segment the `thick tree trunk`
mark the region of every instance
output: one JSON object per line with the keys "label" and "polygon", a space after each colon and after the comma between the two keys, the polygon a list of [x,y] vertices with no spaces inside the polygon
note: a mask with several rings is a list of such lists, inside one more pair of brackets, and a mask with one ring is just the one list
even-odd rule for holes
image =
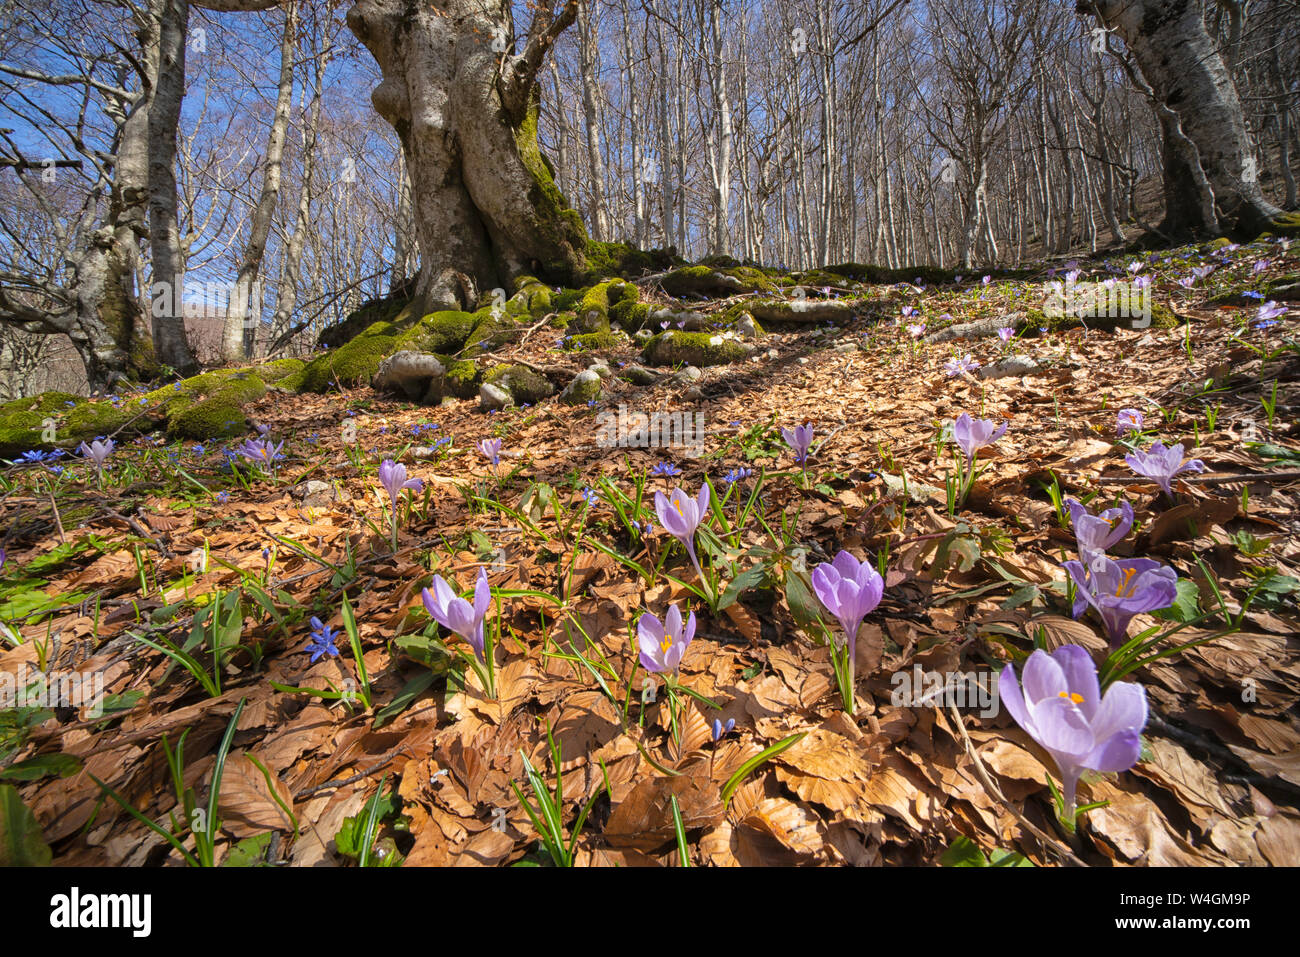
{"label": "thick tree trunk", "polygon": [[475,306],[481,294],[528,272],[556,281],[571,281],[585,266],[586,233],[579,216],[565,201],[537,147],[536,69],[557,35],[576,16],[576,0],[571,0],[556,17],[545,6],[537,11],[522,55],[508,52],[512,28],[509,4],[503,0],[450,0],[433,5],[424,0],[361,0],[348,11],[348,25],[376,58],[384,78],[371,97],[379,113],[392,124],[402,143],[411,182],[422,261],[417,291],[427,308]]}
{"label": "thick tree trunk", "polygon": [[175,161],[180,112],[185,86],[185,47],[189,8],[188,0],[154,0],[159,26],[159,57],[148,121],[149,167],[150,255],[152,269],[152,328],[157,360],[183,375],[193,375],[199,368],[187,341],[184,325],[182,295],[185,265],[180,249],[181,237],[178,218]]}
{"label": "thick tree trunk", "polygon": [[[1177,119],[1161,116],[1166,141],[1165,176],[1168,221],[1161,231],[1216,232],[1216,225],[1241,238],[1252,236],[1271,227],[1282,211],[1265,199],[1258,184],[1257,160],[1244,122],[1242,107],[1228,69],[1203,24],[1201,5],[1193,0],[1080,0],[1079,9],[1093,12],[1104,26],[1115,30],[1129,48],[1159,107],[1164,105]],[[1214,217],[1206,215],[1205,185],[1212,191]],[[1198,167],[1204,182],[1198,183]],[[1179,130],[1186,142],[1178,140]]]}

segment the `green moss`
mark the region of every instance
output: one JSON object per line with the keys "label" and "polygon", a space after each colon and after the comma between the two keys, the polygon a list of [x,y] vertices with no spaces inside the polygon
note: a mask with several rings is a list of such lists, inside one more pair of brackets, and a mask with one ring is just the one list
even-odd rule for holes
{"label": "green moss", "polygon": [[373,331],[375,324],[381,322],[394,322],[411,303],[413,299],[403,290],[393,295],[369,301],[348,315],[340,322],[323,330],[318,339],[318,347],[338,348],[364,332]]}
{"label": "green moss", "polygon": [[210,395],[203,395],[203,390],[193,390],[188,394],[196,397],[194,401],[173,402],[167,410],[167,432],[173,438],[202,440],[233,437],[247,431],[247,425],[243,407],[265,394],[266,386],[262,379],[252,371],[237,370],[235,375],[229,376]]}
{"label": "green moss", "polygon": [[668,294],[677,297],[695,294],[710,296],[755,292],[775,292],[778,285],[761,270],[754,267],[711,268],[702,264],[676,269],[664,276],[660,283]]}
{"label": "green moss", "polygon": [[561,401],[566,404],[577,406],[584,405],[600,396],[601,392],[601,380],[598,374],[587,370],[576,377],[561,395]]}
{"label": "green moss", "polygon": [[637,278],[646,274],[670,269],[680,261],[673,251],[665,250],[642,250],[624,243],[603,242],[590,240],[587,247],[587,282],[595,282],[608,277]]}
{"label": "green moss", "polygon": [[68,402],[84,401],[68,393],[56,392],[46,392],[34,397],[18,399],[0,405],[0,457],[11,459],[25,451],[38,448],[49,448],[58,443],[47,443],[43,441],[43,421],[52,417],[58,423],[56,438],[63,438],[66,428],[60,417],[68,411]]}
{"label": "green moss", "polygon": [[459,398],[466,399],[475,397],[481,380],[480,370],[474,361],[453,359],[449,356],[439,355],[437,357],[443,364],[446,370],[443,378],[446,392]]}
{"label": "green moss", "polygon": [[367,333],[353,339],[337,349],[330,350],[312,360],[302,371],[301,391],[324,393],[336,385],[351,386],[368,382],[384,358],[398,350],[398,338],[390,335],[372,335]]}
{"label": "green moss", "polygon": [[1271,221],[1272,232],[1261,234],[1266,236],[1274,234],[1282,236],[1300,236],[1300,211],[1285,212]]}
{"label": "green moss", "polygon": [[462,351],[469,355],[476,355],[480,351],[497,348],[507,343],[518,335],[518,325],[504,312],[495,316],[489,308],[474,314],[478,321],[473,331],[464,342]]}
{"label": "green moss", "polygon": [[469,313],[457,310],[443,310],[426,315],[398,338],[398,348],[420,352],[449,354],[457,352],[463,347],[479,323],[490,314],[490,307],[475,313]]}
{"label": "green moss", "polygon": [[563,289],[551,299],[551,308],[558,312],[573,311],[581,300],[586,290],[582,288]]}
{"label": "green moss", "polygon": [[516,403],[536,403],[554,394],[554,388],[546,378],[523,365],[497,365],[485,374],[483,381],[508,391],[513,397]]}
{"label": "green moss", "polygon": [[655,336],[647,343],[643,351],[644,360],[652,364],[662,366],[684,363],[700,367],[724,364],[744,359],[753,353],[742,343],[729,339],[723,339],[711,333],[690,333],[678,331],[668,331]]}
{"label": "green moss", "polygon": [[618,279],[598,283],[586,290],[576,310],[575,327],[585,333],[593,333],[608,332],[610,327],[610,311],[613,306],[623,302],[635,302],[640,292],[634,284]]}
{"label": "green moss", "polygon": [[632,332],[643,328],[648,320],[649,307],[645,304],[625,299],[613,305],[609,311],[609,317],[611,321],[627,331]]}
{"label": "green moss", "polygon": [[555,183],[554,176],[540,153],[537,135],[539,103],[535,89],[524,115],[515,132],[515,143],[522,163],[534,181],[528,193],[528,199],[535,212],[535,223],[545,246],[555,252],[543,265],[543,272],[548,278],[565,283],[571,282],[584,267],[588,236],[578,213],[571,208]]}

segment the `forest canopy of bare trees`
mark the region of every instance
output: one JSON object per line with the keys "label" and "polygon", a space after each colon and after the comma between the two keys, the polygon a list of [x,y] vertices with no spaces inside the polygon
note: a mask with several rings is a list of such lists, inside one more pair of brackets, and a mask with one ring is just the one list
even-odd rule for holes
{"label": "forest canopy of bare trees", "polygon": [[[592,0],[555,6],[484,7],[483,27],[465,40],[491,64],[507,64],[523,99],[507,106],[517,124],[534,122],[543,163],[593,239],[799,268],[842,262],[973,268],[1215,232],[1234,233],[1298,205],[1293,160],[1300,148],[1300,6],[1294,0],[1147,2],[1141,25],[1117,4],[1036,0],[799,0],[775,5],[742,0]],[[384,4],[290,0],[4,0],[0,54],[0,364],[7,396],[38,391],[52,356],[76,350],[92,388],[109,388],[117,379],[240,359],[270,346],[306,350],[324,326],[425,269],[469,267],[432,263],[449,228],[423,168],[411,177],[403,147],[429,160],[428,138],[409,144],[377,110],[394,83],[357,35]],[[492,211],[474,197],[491,248],[515,251],[481,268],[477,285],[528,269],[538,250],[519,238],[518,202]],[[1204,47],[1193,67],[1168,74],[1162,46],[1180,30]],[[494,193],[491,176],[470,174],[469,193]],[[484,131],[472,116],[458,133],[458,148]],[[421,96],[419,76],[406,78],[407,97]]]}

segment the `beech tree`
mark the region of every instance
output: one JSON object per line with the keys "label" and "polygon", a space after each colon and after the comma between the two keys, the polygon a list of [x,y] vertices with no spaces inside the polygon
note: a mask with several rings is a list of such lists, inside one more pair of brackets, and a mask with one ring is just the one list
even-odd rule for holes
{"label": "beech tree", "polygon": [[558,35],[576,19],[579,0],[541,0],[525,37],[516,39],[509,0],[447,0],[434,6],[422,0],[360,0],[347,12],[348,25],[377,60],[384,78],[373,94],[374,106],[399,134],[410,179],[422,264],[416,292],[427,308],[474,307],[485,290],[507,286],[512,278],[532,271],[554,281],[569,281],[585,267],[586,232],[578,213],[568,207],[537,144],[538,70]]}
{"label": "beech tree", "polygon": [[[1131,52],[1155,103],[1161,122],[1165,148],[1164,186],[1167,218],[1161,231],[1171,236],[1190,233],[1214,236],[1225,230],[1240,238],[1250,238],[1278,223],[1283,211],[1265,199],[1259,185],[1260,162],[1246,128],[1241,102],[1225,59],[1205,28],[1201,5],[1195,0],[1080,0],[1079,10],[1093,12],[1102,26],[1117,33]],[[1220,0],[1220,4],[1241,17],[1239,0]]]}

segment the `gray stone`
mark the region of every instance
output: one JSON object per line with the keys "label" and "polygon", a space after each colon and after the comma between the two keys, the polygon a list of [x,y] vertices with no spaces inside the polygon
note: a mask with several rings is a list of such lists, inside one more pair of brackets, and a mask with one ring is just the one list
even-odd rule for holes
{"label": "gray stone", "polygon": [[583,405],[599,396],[601,385],[601,377],[591,368],[578,373],[570,383],[559,396],[560,401],[569,405]]}
{"label": "gray stone", "polygon": [[483,408],[490,410],[500,410],[513,405],[514,401],[509,392],[494,385],[485,383],[480,386],[479,395],[480,403]]}

